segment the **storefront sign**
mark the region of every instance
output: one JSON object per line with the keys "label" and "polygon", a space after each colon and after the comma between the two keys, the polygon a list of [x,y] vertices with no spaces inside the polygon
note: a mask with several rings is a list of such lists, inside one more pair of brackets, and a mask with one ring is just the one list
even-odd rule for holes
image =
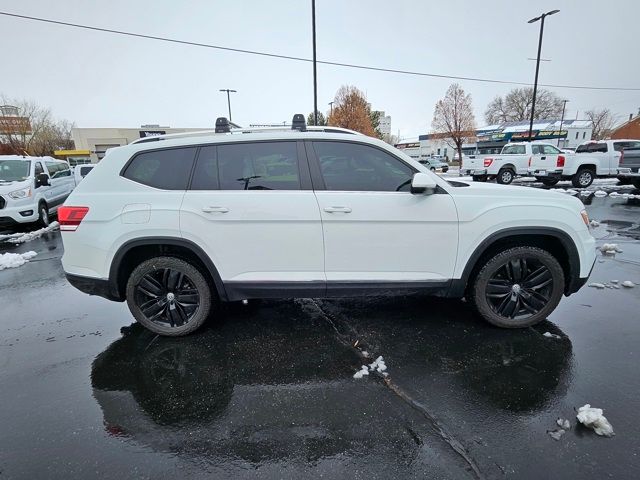
{"label": "storefront sign", "polygon": [[166,134],[166,131],[156,130],[142,130],[138,133],[140,133],[140,138],[150,137],[155,136],[163,135]]}

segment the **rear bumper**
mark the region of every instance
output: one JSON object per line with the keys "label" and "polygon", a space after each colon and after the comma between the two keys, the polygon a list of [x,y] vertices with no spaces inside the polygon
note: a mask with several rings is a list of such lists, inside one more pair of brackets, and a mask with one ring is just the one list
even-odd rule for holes
{"label": "rear bumper", "polygon": [[99,296],[112,301],[123,301],[116,290],[111,284],[109,280],[102,279],[82,276],[71,274],[65,272],[65,275],[69,283],[77,289],[90,295]]}
{"label": "rear bumper", "polygon": [[528,174],[534,176],[538,177],[561,178],[562,176],[562,170],[552,170],[538,169],[528,168]]}
{"label": "rear bumper", "polygon": [[470,169],[464,168],[466,169],[461,169],[460,172],[461,176],[464,175],[472,175],[478,176],[483,175],[487,175],[487,170],[485,169]]}
{"label": "rear bumper", "polygon": [[633,168],[618,168],[617,171],[618,176],[627,177],[639,178],[640,176],[640,168],[636,167],[631,167]]}

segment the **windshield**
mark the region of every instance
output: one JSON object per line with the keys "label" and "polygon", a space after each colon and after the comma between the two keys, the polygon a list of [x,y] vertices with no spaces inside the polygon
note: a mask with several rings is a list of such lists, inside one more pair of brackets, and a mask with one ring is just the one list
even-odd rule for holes
{"label": "windshield", "polygon": [[22,181],[27,179],[29,175],[30,162],[21,160],[0,160],[0,182],[5,182]]}

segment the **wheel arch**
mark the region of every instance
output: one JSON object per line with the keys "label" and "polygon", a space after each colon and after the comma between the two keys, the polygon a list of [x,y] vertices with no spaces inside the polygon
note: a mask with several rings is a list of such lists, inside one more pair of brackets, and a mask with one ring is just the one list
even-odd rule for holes
{"label": "wheel arch", "polygon": [[126,242],[118,249],[111,262],[109,270],[109,283],[112,296],[119,300],[125,299],[126,282],[134,268],[143,261],[158,256],[173,256],[193,262],[200,268],[211,283],[221,300],[228,300],[224,284],[216,267],[208,255],[194,242],[182,238],[170,237],[143,237]]}
{"label": "wheel arch", "polygon": [[588,164],[583,164],[579,165],[576,171],[576,173],[580,172],[582,170],[591,170],[595,173],[597,170],[597,166],[596,164],[586,163]]}
{"label": "wheel arch", "polygon": [[578,281],[580,269],[580,259],[577,247],[571,237],[564,231],[551,227],[511,227],[493,233],[483,240],[475,249],[467,261],[464,268],[460,279],[453,279],[449,295],[453,297],[461,297],[465,295],[469,280],[482,264],[482,260],[497,252],[510,247],[522,245],[535,246],[545,249],[555,256],[562,267],[565,274],[565,294],[568,295],[574,291],[574,284]]}

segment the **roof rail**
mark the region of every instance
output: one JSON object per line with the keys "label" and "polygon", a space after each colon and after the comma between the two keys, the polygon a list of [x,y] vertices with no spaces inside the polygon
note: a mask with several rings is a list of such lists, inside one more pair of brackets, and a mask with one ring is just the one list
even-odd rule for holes
{"label": "roof rail", "polygon": [[[230,128],[228,122],[225,117],[221,117],[216,120],[216,128],[213,130],[207,130],[156,135],[135,140],[130,144],[136,144],[166,140],[184,138],[218,135],[261,133],[281,132],[296,133],[302,132],[315,133],[338,133],[345,134],[362,135],[361,133],[351,130],[339,127],[329,126],[309,126],[303,127],[298,117],[293,126],[286,126],[243,128]],[[305,118],[302,118],[303,123]]]}

